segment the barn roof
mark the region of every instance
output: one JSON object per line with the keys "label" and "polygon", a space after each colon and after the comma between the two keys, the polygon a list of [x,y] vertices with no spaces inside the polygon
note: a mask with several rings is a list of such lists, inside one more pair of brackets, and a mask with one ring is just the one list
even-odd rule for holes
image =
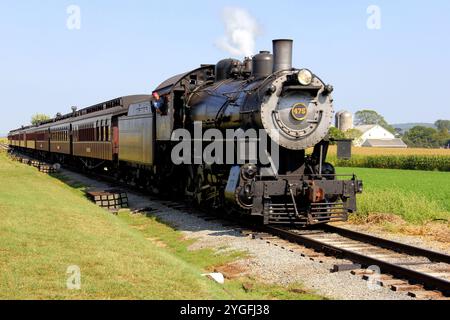
{"label": "barn roof", "polygon": [[401,139],[395,138],[397,139],[367,139],[362,145],[362,147],[369,147],[388,148],[407,148],[407,146]]}
{"label": "barn roof", "polygon": [[357,126],[353,129],[355,129],[363,133],[365,133],[370,130],[378,126],[379,125],[359,125],[361,126]]}

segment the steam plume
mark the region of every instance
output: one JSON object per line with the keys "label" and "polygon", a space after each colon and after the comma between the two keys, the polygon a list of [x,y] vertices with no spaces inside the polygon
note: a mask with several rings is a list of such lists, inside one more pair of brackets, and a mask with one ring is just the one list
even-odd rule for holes
{"label": "steam plume", "polygon": [[220,38],[216,43],[219,48],[228,52],[234,56],[252,56],[255,52],[256,42],[256,38],[260,32],[260,27],[257,21],[245,9],[234,7],[228,7],[223,9],[222,17],[225,27],[225,35]]}

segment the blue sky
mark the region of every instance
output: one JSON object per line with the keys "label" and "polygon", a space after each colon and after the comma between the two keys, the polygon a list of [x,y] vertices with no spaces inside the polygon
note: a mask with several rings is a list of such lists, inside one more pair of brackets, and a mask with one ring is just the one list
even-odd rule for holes
{"label": "blue sky", "polygon": [[[355,111],[365,108],[375,109],[385,116],[389,122],[432,122],[441,118],[450,119],[450,103],[446,95],[450,88],[450,0],[421,1],[407,0],[289,1],[156,1],[78,0],[68,1],[46,0],[0,0],[0,79],[1,101],[0,134],[29,122],[32,114],[38,112],[54,115],[58,112],[67,113],[72,105],[83,107],[122,95],[148,93],[161,82],[172,75],[194,68],[203,63],[214,63],[230,54],[219,49],[214,43],[225,33],[221,13],[224,7],[235,6],[248,10],[261,26],[261,32],[257,40],[257,50],[271,49],[271,40],[275,38],[291,38],[295,40],[294,63],[296,67],[308,67],[328,83],[335,86],[335,108]],[[66,26],[68,15],[66,11],[69,5],[78,5],[81,10],[81,30],[69,30]],[[370,5],[378,5],[381,11],[381,30],[369,30],[366,24],[369,17],[366,11]]]}

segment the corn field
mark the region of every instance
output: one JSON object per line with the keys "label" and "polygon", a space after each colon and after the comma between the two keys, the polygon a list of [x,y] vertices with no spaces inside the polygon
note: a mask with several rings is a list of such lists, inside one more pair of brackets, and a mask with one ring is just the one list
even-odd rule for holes
{"label": "corn field", "polygon": [[369,168],[392,169],[416,170],[433,171],[445,171],[450,172],[450,150],[440,149],[389,149],[367,148],[353,148],[352,155],[352,159],[348,160],[338,160],[336,154],[336,148],[332,147],[328,159],[333,165],[343,167],[354,167]]}
{"label": "corn field", "polygon": [[[372,148],[352,147],[352,154],[359,156],[378,156],[382,155],[405,156],[446,156],[450,157],[450,149],[436,149],[414,148],[397,149],[393,148]],[[331,155],[337,155],[337,146],[330,146],[329,153]]]}

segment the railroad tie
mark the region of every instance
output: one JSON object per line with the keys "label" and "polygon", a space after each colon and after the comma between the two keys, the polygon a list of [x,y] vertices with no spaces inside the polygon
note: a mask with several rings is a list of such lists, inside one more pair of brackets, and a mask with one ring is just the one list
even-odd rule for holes
{"label": "railroad tie", "polygon": [[389,288],[395,285],[408,285],[408,284],[405,280],[395,279],[384,279],[386,280],[381,280],[377,281],[378,284],[383,287]]}
{"label": "railroad tie", "polygon": [[368,269],[357,269],[359,270],[354,270],[350,272],[352,273],[350,274],[359,276],[366,275],[371,275],[375,273],[375,271]]}
{"label": "railroad tie", "polygon": [[374,279],[376,279],[378,283],[379,282],[383,281],[393,280],[393,277],[389,275],[377,274],[373,273],[375,274],[367,274],[362,276],[362,279],[368,281]]}
{"label": "railroad tie", "polygon": [[440,292],[430,291],[411,291],[407,294],[411,297],[423,300],[431,300],[436,299],[443,298],[442,294]]}
{"label": "railroad tie", "polygon": [[404,292],[409,291],[407,292],[419,291],[423,290],[423,287],[416,285],[405,284],[401,284],[399,285],[392,285],[391,288],[393,291],[400,292]]}
{"label": "railroad tie", "polygon": [[349,271],[360,270],[362,266],[360,265],[362,264],[341,264],[337,265],[334,265],[332,270],[330,271],[334,273],[339,272]]}

